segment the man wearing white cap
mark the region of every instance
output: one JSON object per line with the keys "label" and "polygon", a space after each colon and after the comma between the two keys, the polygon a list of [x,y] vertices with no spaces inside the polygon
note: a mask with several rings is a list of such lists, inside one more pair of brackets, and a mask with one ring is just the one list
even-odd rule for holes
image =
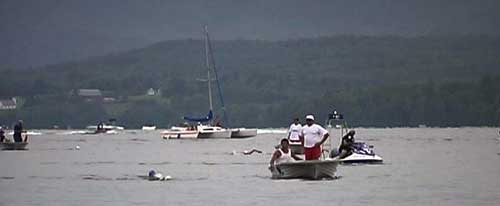
{"label": "man wearing white cap", "polygon": [[302,126],[301,136],[300,136],[303,143],[304,148],[305,160],[314,160],[318,159],[321,155],[321,146],[327,139],[329,135],[327,130],[321,126],[315,123],[313,115],[306,115],[306,125]]}

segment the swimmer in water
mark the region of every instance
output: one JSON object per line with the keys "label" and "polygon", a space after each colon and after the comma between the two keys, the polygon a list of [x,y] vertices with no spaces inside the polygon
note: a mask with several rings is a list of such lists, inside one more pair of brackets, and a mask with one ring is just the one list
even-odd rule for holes
{"label": "swimmer in water", "polygon": [[164,176],[160,173],[153,170],[150,170],[148,174],[148,180],[153,181],[164,181],[172,179],[172,177],[168,175],[166,176]]}
{"label": "swimmer in water", "polygon": [[[244,155],[250,155],[254,153],[261,153],[263,152],[254,148],[251,150],[245,150],[242,152],[240,152]],[[237,153],[234,149],[231,153],[233,155],[239,154],[238,153],[238,151]]]}

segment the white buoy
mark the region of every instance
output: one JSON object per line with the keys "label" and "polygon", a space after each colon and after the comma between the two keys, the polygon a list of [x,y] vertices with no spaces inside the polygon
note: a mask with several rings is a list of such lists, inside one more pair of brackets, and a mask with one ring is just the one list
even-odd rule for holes
{"label": "white buoy", "polygon": [[78,145],[76,145],[75,148],[76,150],[80,150],[80,146]]}

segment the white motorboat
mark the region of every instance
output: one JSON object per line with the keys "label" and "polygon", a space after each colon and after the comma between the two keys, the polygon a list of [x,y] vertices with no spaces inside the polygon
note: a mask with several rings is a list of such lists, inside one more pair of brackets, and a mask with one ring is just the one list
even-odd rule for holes
{"label": "white motorboat", "polygon": [[281,163],[277,164],[274,168],[271,168],[272,176],[273,179],[290,179],[295,178],[316,180],[326,178],[335,178],[335,174],[337,166],[340,162],[338,160],[327,159],[323,160],[304,160],[288,162]]}
{"label": "white motorboat", "polygon": [[180,127],[174,126],[169,129],[161,132],[162,138],[167,139],[175,138],[180,139],[191,139],[198,138],[199,132],[197,129],[190,127]]}
{"label": "white motorboat", "polygon": [[[340,159],[341,163],[383,163],[383,158],[375,154],[374,150],[374,146],[363,142],[353,142],[350,148],[352,149],[352,153],[346,157]],[[343,115],[337,112],[338,111],[334,111],[328,115],[329,117],[327,121],[327,128],[332,129],[331,123],[334,122],[338,123],[339,127],[334,127],[340,130],[339,148],[342,143],[342,138],[344,135],[344,131],[346,135],[348,131],[346,120],[344,120]],[[330,153],[330,158],[335,158],[338,154],[338,149],[332,149]]]}
{"label": "white motorboat", "polygon": [[[107,125],[105,124],[101,127],[105,130],[124,130],[124,127],[123,126]],[[93,130],[97,131],[98,127],[97,125],[91,125],[86,127],[87,130]]]}
{"label": "white motorboat", "polygon": [[4,143],[0,143],[0,148],[3,150],[25,150],[27,145],[28,145],[28,142],[2,142]]}
{"label": "white motorboat", "polygon": [[154,125],[144,125],[143,127],[142,125],[142,130],[145,131],[152,131],[156,130],[156,126]]}
{"label": "white motorboat", "polygon": [[235,128],[231,129],[232,133],[231,134],[231,138],[245,138],[252,137],[257,135],[257,129],[239,128]]}
{"label": "white motorboat", "polygon": [[224,128],[217,126],[202,125],[198,125],[197,127],[198,133],[199,131],[198,138],[231,138],[231,133],[233,132],[229,129]]}
{"label": "white motorboat", "polygon": [[[363,142],[355,142],[352,147],[353,149],[353,153],[348,156],[339,160],[343,163],[381,163],[383,162],[383,158],[375,154],[372,145],[369,145]],[[331,157],[332,157],[336,156],[332,150]]]}

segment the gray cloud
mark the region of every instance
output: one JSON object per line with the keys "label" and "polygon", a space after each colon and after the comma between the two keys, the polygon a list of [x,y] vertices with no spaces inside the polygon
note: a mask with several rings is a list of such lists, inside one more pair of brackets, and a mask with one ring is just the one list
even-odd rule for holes
{"label": "gray cloud", "polygon": [[72,60],[140,47],[159,41],[190,38],[201,38],[202,25],[209,24],[211,35],[216,39],[262,39],[275,40],[343,34],[383,35],[467,34],[500,34],[500,2],[495,0],[468,1],[464,0],[425,0],[421,1],[387,0],[345,0],[341,1],[329,0],[306,1],[292,0],[264,0],[244,1],[214,0],[206,1],[116,0],[0,0],[0,67],[12,68],[34,66]]}

